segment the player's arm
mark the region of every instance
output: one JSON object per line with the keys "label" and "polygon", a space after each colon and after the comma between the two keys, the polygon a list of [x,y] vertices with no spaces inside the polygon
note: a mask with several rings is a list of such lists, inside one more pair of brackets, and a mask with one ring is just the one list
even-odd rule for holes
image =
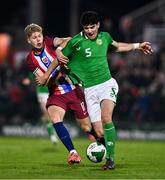
{"label": "player's arm", "polygon": [[142,50],[144,54],[149,55],[147,54],[152,54],[153,52],[153,48],[152,50],[151,44],[150,42],[134,43],[129,43],[117,42],[113,40],[111,45],[114,47],[117,52],[125,52],[133,50]]}
{"label": "player's arm", "polygon": [[[50,77],[53,77],[51,76],[50,75],[54,69],[55,68],[60,64],[58,62],[56,58],[53,62],[52,62],[50,67],[45,74],[32,60],[32,56],[33,55],[29,54],[26,59],[26,63],[29,70],[35,77],[35,80],[38,85],[47,85],[49,82]],[[58,70],[57,73],[53,73],[54,76],[56,77],[58,74]]]}
{"label": "player's arm", "polygon": [[[53,61],[48,68],[44,75],[38,79],[42,85],[47,85],[51,77],[50,74],[51,76],[51,74],[59,64],[57,59],[54,59]],[[55,47],[57,47],[57,49],[55,50],[59,51],[58,50],[61,52],[61,51],[66,45],[71,38],[72,37],[68,37],[64,38],[54,38],[53,43]],[[68,58],[61,53],[61,55],[59,58],[57,53],[56,55],[59,60],[60,59],[64,61],[68,61]],[[57,80],[60,76],[61,73],[59,73],[58,76],[56,74],[54,78]]]}
{"label": "player's arm", "polygon": [[[36,80],[37,84],[42,85],[48,85],[49,82],[51,77],[52,77],[51,74],[57,67],[59,64],[58,60],[56,59],[58,58],[55,58],[48,68],[46,72],[42,75],[38,76],[36,76]],[[58,47],[60,50],[60,52],[62,48],[65,47],[65,46],[71,38],[69,37],[65,38],[54,38],[53,43],[55,47],[59,46]],[[61,73],[58,72],[60,71],[56,71],[54,74],[53,79],[54,77],[54,81],[55,81],[59,78]],[[62,59],[68,60],[68,58],[64,56],[63,57]]]}
{"label": "player's arm", "polygon": [[35,81],[37,84],[38,85],[44,85],[48,86],[50,79],[49,77],[46,81],[45,83],[45,79],[44,74],[46,73],[43,73],[38,67],[35,71],[35,72],[32,73],[35,75]]}
{"label": "player's arm", "polygon": [[[52,77],[51,75],[54,70],[55,69],[56,69],[59,64],[57,59],[55,58],[50,65],[46,72],[44,73],[39,69],[37,74],[36,75],[36,79],[35,77],[37,84],[42,85],[48,85],[49,82],[51,77]],[[54,77],[56,80],[57,75],[58,77],[59,71],[56,71],[56,75],[55,73]]]}
{"label": "player's arm", "polygon": [[63,49],[71,38],[72,37],[68,37],[64,38],[55,38],[53,42],[54,46],[57,47],[56,50],[56,54],[59,61],[66,64],[68,62],[68,58],[62,54],[61,50]]}
{"label": "player's arm", "polygon": [[55,47],[59,47],[64,48],[68,42],[71,38],[71,37],[60,38],[56,37],[55,39],[54,37],[53,43]]}
{"label": "player's arm", "polygon": [[64,55],[66,54],[63,53],[63,49],[68,49],[70,42],[71,38],[69,38],[71,37],[67,38],[67,40],[63,42],[60,46],[58,46],[56,50],[56,54],[58,59],[61,63],[67,64],[69,61],[68,57]]}

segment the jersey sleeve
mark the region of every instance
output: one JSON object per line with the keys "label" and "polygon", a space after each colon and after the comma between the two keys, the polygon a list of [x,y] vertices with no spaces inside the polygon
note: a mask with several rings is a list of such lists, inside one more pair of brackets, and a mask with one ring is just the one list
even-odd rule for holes
{"label": "jersey sleeve", "polygon": [[105,37],[108,43],[111,45],[113,41],[113,39],[109,33],[107,32],[105,32]]}
{"label": "jersey sleeve", "polygon": [[69,57],[72,53],[73,49],[72,40],[70,40],[63,49],[62,51],[65,56]]}
{"label": "jersey sleeve", "polygon": [[31,82],[34,78],[34,74],[31,72],[29,72],[28,74],[28,78]]}
{"label": "jersey sleeve", "polygon": [[49,46],[53,46],[53,44],[54,38],[53,38],[46,36],[45,35],[44,42],[44,43],[48,45]]}
{"label": "jersey sleeve", "polygon": [[30,72],[34,73],[38,68],[38,67],[32,60],[31,54],[29,54],[26,59],[26,63],[28,68]]}

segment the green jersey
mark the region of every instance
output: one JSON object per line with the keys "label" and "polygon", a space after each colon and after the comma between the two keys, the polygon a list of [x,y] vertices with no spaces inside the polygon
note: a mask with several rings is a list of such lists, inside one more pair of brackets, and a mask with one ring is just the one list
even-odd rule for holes
{"label": "green jersey", "polygon": [[[112,38],[109,33],[105,32],[99,32],[97,38],[93,40],[88,39],[86,36],[84,36],[83,32],[81,32],[78,34],[69,41],[63,50],[63,54],[69,58],[70,60],[68,64],[68,66],[72,73],[76,75],[82,82],[82,83],[85,88],[93,86],[104,82],[110,79],[111,77],[110,71],[108,66],[107,57],[107,53],[109,45],[112,44]],[[77,79],[75,78],[71,74],[71,78],[75,84]]]}
{"label": "green jersey", "polygon": [[37,93],[49,93],[48,88],[47,86],[37,86]]}

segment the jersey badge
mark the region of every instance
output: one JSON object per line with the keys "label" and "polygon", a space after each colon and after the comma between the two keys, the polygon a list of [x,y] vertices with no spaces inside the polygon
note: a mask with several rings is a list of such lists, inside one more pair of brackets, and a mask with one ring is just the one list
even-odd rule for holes
{"label": "jersey badge", "polygon": [[101,39],[97,39],[96,42],[98,45],[102,45],[102,40]]}
{"label": "jersey badge", "polygon": [[49,61],[49,60],[45,55],[44,57],[43,55],[42,60],[44,63],[48,63]]}

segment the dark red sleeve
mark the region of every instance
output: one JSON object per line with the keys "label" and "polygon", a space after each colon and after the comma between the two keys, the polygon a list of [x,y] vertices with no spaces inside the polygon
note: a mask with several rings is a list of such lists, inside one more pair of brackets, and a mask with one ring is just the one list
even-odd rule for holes
{"label": "dark red sleeve", "polygon": [[44,42],[49,48],[54,49],[55,49],[53,42],[54,38],[51,38],[47,36],[45,36],[44,41]]}
{"label": "dark red sleeve", "polygon": [[26,63],[28,67],[29,71],[33,72],[32,73],[38,68],[37,64],[34,63],[33,58],[31,53],[27,56],[26,61]]}

